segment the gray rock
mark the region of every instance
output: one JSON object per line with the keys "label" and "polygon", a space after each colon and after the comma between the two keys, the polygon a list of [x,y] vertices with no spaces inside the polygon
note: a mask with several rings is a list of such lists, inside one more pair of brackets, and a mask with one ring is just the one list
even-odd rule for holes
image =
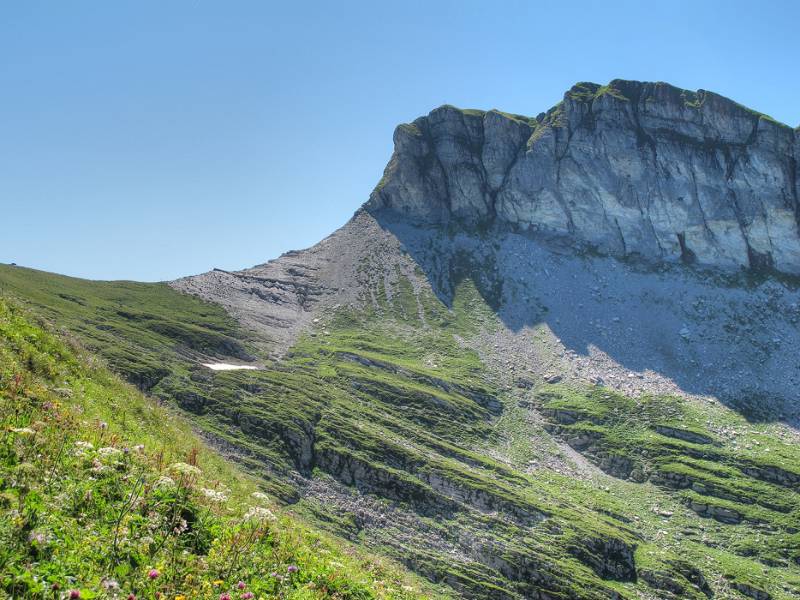
{"label": "gray rock", "polygon": [[723,97],[707,91],[690,92],[662,83],[645,83],[615,80],[607,86],[577,84],[540,120],[492,111],[465,111],[446,105],[395,131],[395,153],[366,207],[371,212],[389,209],[429,224],[455,222],[470,226],[492,224],[540,236],[565,238],[610,255],[634,255],[657,261],[684,261],[725,268],[773,269],[788,273],[800,274],[800,238],[798,228],[800,133]]}

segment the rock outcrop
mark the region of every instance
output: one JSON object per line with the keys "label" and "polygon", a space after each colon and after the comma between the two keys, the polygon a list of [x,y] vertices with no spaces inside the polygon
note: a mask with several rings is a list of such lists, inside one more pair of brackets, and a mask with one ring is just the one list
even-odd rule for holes
{"label": "rock outcrop", "polygon": [[800,275],[799,198],[800,132],[716,94],[705,91],[690,92],[662,83],[645,83],[615,80],[605,87],[585,82],[572,87],[557,106],[535,118],[490,111],[462,110],[446,105],[411,123],[398,126],[394,135],[395,151],[383,177],[364,208],[375,216],[391,210],[418,222],[438,226],[445,223],[470,228],[498,227],[559,239],[606,254],[639,257],[652,261],[682,261],[723,268],[768,269]]}

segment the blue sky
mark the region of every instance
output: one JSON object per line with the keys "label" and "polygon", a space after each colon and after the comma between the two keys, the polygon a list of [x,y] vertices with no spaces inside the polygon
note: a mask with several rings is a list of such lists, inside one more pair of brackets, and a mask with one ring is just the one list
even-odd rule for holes
{"label": "blue sky", "polygon": [[263,262],[287,250],[310,246],[345,222],[368,196],[390,156],[392,129],[444,103],[534,115],[554,105],[574,82],[586,80],[604,83],[614,78],[667,81],[684,88],[713,90],[795,126],[800,125],[800,47],[797,42],[800,2],[681,1],[659,2],[340,2],[82,1],[40,3],[28,0],[0,3],[0,260],[83,277],[163,280],[216,268],[237,269]]}

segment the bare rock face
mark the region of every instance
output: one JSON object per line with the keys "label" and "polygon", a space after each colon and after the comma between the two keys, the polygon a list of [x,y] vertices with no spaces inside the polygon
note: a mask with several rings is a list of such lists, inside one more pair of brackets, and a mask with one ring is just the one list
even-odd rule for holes
{"label": "bare rock face", "polygon": [[[295,342],[299,334],[317,323],[314,319],[331,312],[341,305],[348,305],[359,300],[364,291],[360,265],[366,256],[397,256],[400,252],[397,240],[380,226],[372,216],[360,210],[347,224],[312,247],[301,251],[290,251],[269,262],[239,271],[215,270],[169,282],[173,288],[220,305],[256,337],[251,342],[261,347],[273,358],[280,358]],[[406,270],[414,271],[409,259]],[[394,262],[385,267],[394,269]]]}
{"label": "bare rock face", "polygon": [[683,261],[723,268],[768,269],[800,275],[799,197],[800,132],[716,94],[704,91],[692,92],[661,83],[645,83],[615,80],[606,86],[584,83],[572,87],[557,106],[533,119],[494,111],[473,111],[444,106],[394,131],[395,153],[365,208],[373,214],[391,210],[426,225],[456,224],[468,228],[493,226],[545,237],[555,237],[611,255],[638,256],[651,261]]}

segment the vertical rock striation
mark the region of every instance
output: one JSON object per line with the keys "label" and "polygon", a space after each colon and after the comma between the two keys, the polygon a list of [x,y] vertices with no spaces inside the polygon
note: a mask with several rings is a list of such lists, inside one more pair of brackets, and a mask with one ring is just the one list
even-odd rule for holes
{"label": "vertical rock striation", "polygon": [[394,134],[395,150],[382,178],[365,207],[372,215],[391,210],[428,225],[452,224],[468,228],[496,226],[546,237],[562,238],[616,256],[635,256],[654,261],[683,261],[724,268],[768,269],[800,275],[800,236],[798,232],[800,193],[800,132],[718,95],[707,91],[690,92],[665,84],[615,80],[605,86],[588,83],[576,84],[553,109],[534,118],[491,111],[461,110],[451,106],[440,107],[410,124],[399,125]]}

